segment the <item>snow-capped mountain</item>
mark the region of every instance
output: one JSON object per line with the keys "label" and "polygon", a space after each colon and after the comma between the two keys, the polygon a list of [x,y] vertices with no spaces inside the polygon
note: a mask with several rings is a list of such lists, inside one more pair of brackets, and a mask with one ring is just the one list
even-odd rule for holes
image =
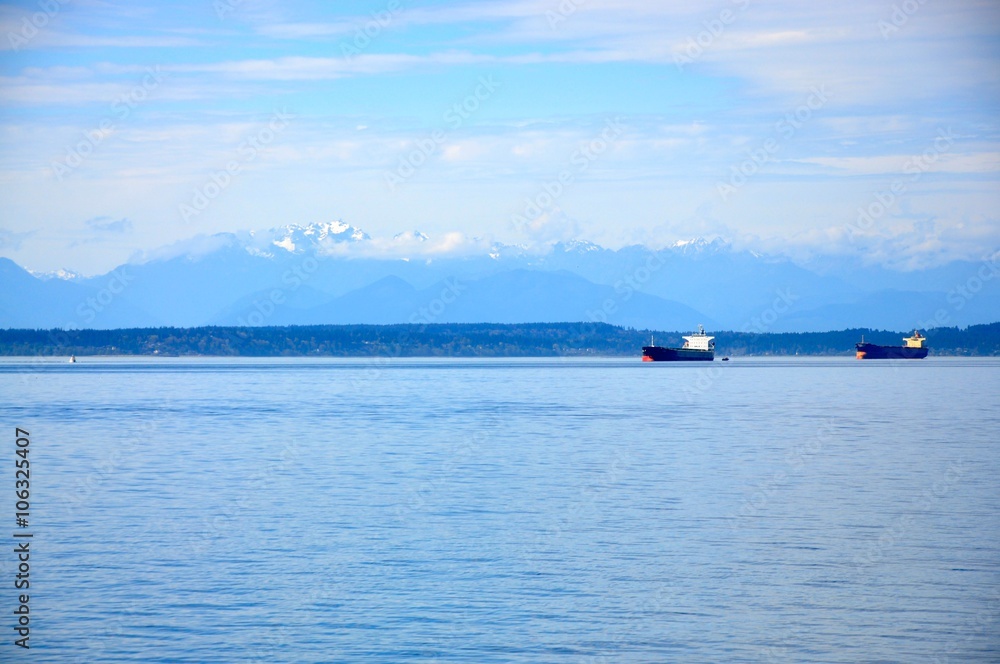
{"label": "snow-capped mountain", "polygon": [[300,254],[329,248],[332,244],[364,241],[372,238],[360,229],[337,219],[332,222],[322,222],[305,225],[291,224],[262,231],[250,231],[236,236],[250,253],[265,256],[274,255],[274,251],[281,250],[295,254]]}
{"label": "snow-capped mountain", "polygon": [[728,251],[732,250],[731,244],[720,238],[715,238],[711,240],[700,237],[682,240],[678,240],[667,247],[672,250],[683,254],[710,253]]}
{"label": "snow-capped mountain", "polygon": [[78,281],[84,277],[76,272],[64,269],[59,269],[51,272],[45,272],[29,271],[31,275],[43,281],[47,281],[53,279],[58,279],[64,281]]}
{"label": "snow-capped mountain", "polygon": [[559,242],[554,244],[552,248],[553,252],[572,253],[586,253],[596,251],[602,251],[604,248],[591,242],[583,240],[574,240],[566,242]]}
{"label": "snow-capped mountain", "polygon": [[138,257],[106,274],[85,279],[67,272],[34,276],[7,259],[0,259],[0,327],[92,327],[298,324],[332,322],[475,322],[601,321],[656,329],[687,330],[700,323],[712,328],[765,332],[825,330],[864,327],[903,329],[992,322],[1000,320],[1000,279],[986,282],[971,296],[955,288],[982,267],[968,262],[906,275],[873,268],[860,279],[807,270],[782,257],[736,250],[722,239],[693,238],[658,249],[636,245],[613,250],[581,240],[534,247],[469,241],[458,254],[440,250],[453,238],[437,239],[415,230],[380,239],[342,221],[303,225],[293,224],[260,231],[199,236]]}

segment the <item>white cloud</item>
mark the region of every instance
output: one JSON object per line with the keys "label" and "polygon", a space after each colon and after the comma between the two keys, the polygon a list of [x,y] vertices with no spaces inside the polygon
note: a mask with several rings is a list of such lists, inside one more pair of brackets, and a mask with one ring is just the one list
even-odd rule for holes
{"label": "white cloud", "polygon": [[130,258],[129,263],[142,263],[156,261],[165,261],[181,256],[189,256],[194,259],[210,254],[224,247],[233,245],[235,238],[232,234],[205,235],[201,234],[194,237],[187,238],[153,250],[136,252]]}
{"label": "white cloud", "polygon": [[399,233],[391,237],[373,237],[355,242],[331,244],[325,248],[330,255],[353,257],[400,258],[422,258],[427,259],[485,254],[491,245],[491,241],[485,238],[471,237],[460,231],[445,232],[439,237],[429,237],[419,232],[409,232]]}
{"label": "white cloud", "polygon": [[528,222],[523,230],[532,241],[546,243],[579,239],[581,231],[579,222],[568,215],[562,210],[557,207],[544,212]]}
{"label": "white cloud", "polygon": [[736,238],[733,245],[740,249],[747,249],[788,256],[800,262],[807,263],[821,256],[859,259],[864,265],[879,265],[900,270],[916,270],[943,265],[956,260],[979,260],[1000,248],[1000,219],[980,215],[973,218],[956,219],[943,217],[910,218],[896,214],[879,220],[873,227],[862,229],[853,224],[810,229],[783,236],[752,236]]}
{"label": "white cloud", "polygon": [[803,163],[814,164],[836,170],[845,175],[884,175],[903,174],[910,176],[926,173],[1000,173],[1000,152],[987,152],[975,154],[941,154],[930,152],[926,158],[922,154],[910,155],[891,155],[848,157],[813,157],[797,160]]}
{"label": "white cloud", "polygon": [[16,232],[8,229],[0,228],[0,249],[5,250],[11,250],[15,251],[19,250],[23,242],[33,234],[31,231],[23,232]]}
{"label": "white cloud", "polygon": [[85,221],[85,226],[90,230],[97,233],[126,233],[133,231],[133,226],[132,221],[126,218],[121,218],[116,220],[108,217],[96,217]]}
{"label": "white cloud", "polygon": [[[302,104],[301,118],[241,173],[236,184],[211,211],[221,228],[263,208],[279,191],[307,210],[356,205],[388,227],[412,213],[437,222],[438,239],[423,247],[461,247],[472,240],[444,239],[443,226],[450,223],[473,236],[506,223],[511,212],[561,170],[581,143],[594,137],[595,116],[627,105],[629,130],[565,192],[557,209],[536,220],[535,237],[566,240],[608,221],[601,239],[641,236],[666,217],[698,224],[694,209],[716,199],[707,191],[774,133],[774,123],[801,103],[812,86],[826,85],[831,98],[741,190],[718,223],[765,236],[780,236],[773,228],[801,229],[787,247],[838,247],[837,227],[828,221],[834,192],[858,196],[857,206],[926,149],[937,128],[955,125],[964,136],[923,171],[928,186],[906,196],[938,199],[933,229],[888,225],[879,256],[969,251],[967,217],[995,210],[1000,162],[995,117],[1000,105],[1000,72],[995,45],[1000,37],[1000,4],[975,0],[926,3],[884,37],[878,23],[892,18],[894,3],[724,2],[710,7],[691,2],[634,0],[493,0],[424,6],[407,4],[360,55],[342,58],[338,35],[348,42],[372,15],[342,16],[328,6],[246,0],[222,21],[207,3],[203,17],[166,16],[160,5],[91,3],[62,13],[0,76],[0,183],[20,232],[32,224],[56,230],[76,203],[89,206],[85,215],[135,218],[137,241],[151,242],[145,229],[169,216],[161,211],[226,162],[275,106]],[[434,129],[434,110],[421,109],[428,92],[417,83],[448,85],[476,69],[502,70],[505,84],[495,106],[448,134],[415,177],[391,196],[382,185],[383,172]],[[160,62],[170,80],[104,138],[66,184],[55,183],[49,166],[110,114],[110,104],[145,77],[146,62]],[[576,81],[599,88],[619,73],[644,81],[632,98],[591,90],[546,104],[540,81]],[[706,33],[725,9],[733,14],[720,33]],[[0,10],[0,25],[15,25],[22,13]],[[679,68],[674,60],[695,43],[693,62]],[[795,201],[826,198],[802,214]],[[767,197],[753,197],[761,183],[775,184]],[[961,188],[971,182],[983,191],[968,197]]]}

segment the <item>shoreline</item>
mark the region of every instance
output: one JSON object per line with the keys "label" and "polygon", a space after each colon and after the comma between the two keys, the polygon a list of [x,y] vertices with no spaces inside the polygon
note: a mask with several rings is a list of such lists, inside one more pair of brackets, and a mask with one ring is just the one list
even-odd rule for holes
{"label": "shoreline", "polygon": [[[416,354],[324,355],[311,354],[293,355],[228,355],[191,353],[185,354],[147,354],[75,353],[78,362],[82,359],[161,359],[274,360],[435,360],[574,360],[589,359],[622,360],[633,359],[641,363],[641,354],[568,354],[530,355]],[[823,354],[781,353],[742,355],[737,354],[719,355],[713,361],[703,362],[668,361],[643,364],[658,365],[704,365],[721,362],[724,356],[730,361],[772,359],[846,359],[858,361],[853,352]],[[71,363],[69,354],[48,354],[26,355],[0,354],[0,360],[39,360]],[[1000,354],[932,353],[924,360],[967,358],[973,359],[1000,358]],[[885,359],[885,363],[901,361],[901,358]],[[865,363],[881,363],[877,360],[868,359]]]}
{"label": "shoreline", "polygon": [[[406,357],[479,358],[639,357],[652,336],[661,346],[680,347],[687,331],[640,330],[602,323],[553,323],[503,324],[495,323],[289,326],[285,327],[242,327],[138,328],[103,330],[0,330],[0,357],[247,357],[364,358]],[[823,332],[755,332],[713,331],[717,357],[823,357],[854,356],[856,343],[863,338],[874,344],[895,346],[912,331],[892,331],[858,328]],[[1000,322],[959,328],[934,328],[923,331],[932,357],[1000,357]]]}

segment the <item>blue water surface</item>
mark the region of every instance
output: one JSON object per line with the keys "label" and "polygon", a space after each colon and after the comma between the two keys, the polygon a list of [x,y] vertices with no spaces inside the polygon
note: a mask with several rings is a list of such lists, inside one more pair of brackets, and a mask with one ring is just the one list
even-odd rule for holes
{"label": "blue water surface", "polygon": [[917,362],[860,362],[848,358],[736,359],[724,364],[643,364],[634,359],[110,359],[0,360],[0,421],[7,432],[0,506],[14,539],[14,427],[31,433],[31,653],[13,647],[15,556],[1,555],[0,660],[51,662],[997,662],[1000,653],[1000,359],[930,358]]}

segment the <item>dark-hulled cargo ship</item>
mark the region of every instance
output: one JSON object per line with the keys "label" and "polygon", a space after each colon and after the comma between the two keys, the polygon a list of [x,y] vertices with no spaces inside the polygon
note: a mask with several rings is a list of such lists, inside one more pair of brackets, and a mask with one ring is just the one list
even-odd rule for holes
{"label": "dark-hulled cargo ship", "polygon": [[662,361],[714,361],[714,337],[706,335],[703,328],[700,324],[698,332],[690,336],[683,337],[686,343],[680,348],[671,348],[652,345],[643,347],[643,354],[642,358],[643,362]]}
{"label": "dark-hulled cargo ship", "polygon": [[904,338],[904,346],[882,346],[865,342],[862,335],[862,341],[856,344],[856,359],[922,359],[927,357],[929,349],[925,346],[926,338],[915,330],[913,336]]}

